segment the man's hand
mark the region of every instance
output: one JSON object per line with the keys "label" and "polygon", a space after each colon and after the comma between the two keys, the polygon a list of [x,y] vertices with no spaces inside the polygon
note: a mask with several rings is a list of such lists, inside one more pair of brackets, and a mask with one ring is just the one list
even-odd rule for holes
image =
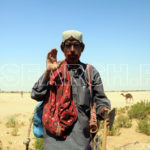
{"label": "man's hand", "polygon": [[44,75],[47,79],[49,77],[49,73],[52,71],[55,71],[58,67],[59,69],[60,64],[61,65],[63,61],[61,61],[57,62],[57,50],[55,47],[54,49],[50,49],[52,50],[48,53],[46,63],[46,70],[44,74]]}
{"label": "man's hand", "polygon": [[[107,109],[109,108],[103,107],[101,111],[101,116],[104,120],[105,118],[105,114],[107,111],[108,115],[111,110]],[[106,119],[107,125],[108,127],[110,123],[110,119],[108,118]]]}

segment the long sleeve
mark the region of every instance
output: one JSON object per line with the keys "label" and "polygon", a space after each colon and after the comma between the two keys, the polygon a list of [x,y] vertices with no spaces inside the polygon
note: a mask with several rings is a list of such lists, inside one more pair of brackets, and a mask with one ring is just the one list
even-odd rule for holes
{"label": "long sleeve", "polygon": [[49,80],[45,78],[44,79],[44,75],[42,75],[39,80],[35,83],[32,89],[31,96],[31,98],[37,100],[37,101],[41,101],[44,100],[46,95],[49,88]]}
{"label": "long sleeve", "polygon": [[92,89],[93,101],[96,102],[96,112],[98,117],[101,118],[101,111],[103,107],[105,107],[109,109],[111,109],[111,106],[110,101],[105,94],[104,91],[102,81],[99,73],[93,66],[92,71],[92,77],[91,75],[92,81]]}

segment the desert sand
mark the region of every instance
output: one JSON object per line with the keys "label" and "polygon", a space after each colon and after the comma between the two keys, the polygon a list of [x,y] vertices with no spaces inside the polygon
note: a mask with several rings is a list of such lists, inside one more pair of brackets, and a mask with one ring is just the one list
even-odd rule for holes
{"label": "desert sand", "polygon": [[[32,116],[33,110],[37,103],[36,101],[31,99],[29,93],[24,93],[23,98],[22,98],[20,93],[0,93],[0,142],[1,140],[3,146],[3,150],[23,150],[25,149],[25,145],[23,143],[27,136],[27,132],[31,116]],[[107,139],[107,150],[118,150],[115,148],[125,145],[130,145],[131,143],[136,146],[134,146],[129,149],[143,150],[150,150],[150,136],[148,136],[144,134],[136,132],[136,128],[137,122],[133,120],[133,124],[132,128],[126,129],[124,128],[120,130],[121,134],[122,135],[116,136],[108,136]],[[106,94],[111,101],[112,107],[113,108],[118,108],[132,105],[133,103],[126,104],[125,97],[121,96],[121,92],[106,92]],[[136,91],[134,92],[129,92],[133,95],[134,103],[136,103],[142,100],[146,100],[150,101],[150,91]],[[6,127],[6,123],[9,117],[12,117],[10,116],[14,116],[19,123],[20,125],[16,136],[13,136],[11,133],[13,129],[14,128],[10,128]],[[34,149],[33,145],[34,141],[34,136],[31,130],[31,136],[30,148]]]}

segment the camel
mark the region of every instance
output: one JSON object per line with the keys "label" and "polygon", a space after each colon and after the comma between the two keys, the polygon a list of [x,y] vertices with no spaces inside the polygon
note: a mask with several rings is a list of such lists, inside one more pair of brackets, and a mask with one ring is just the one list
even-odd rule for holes
{"label": "camel", "polygon": [[129,93],[125,94],[121,93],[121,95],[125,97],[126,103],[128,103],[128,99],[133,102],[133,98],[132,94]]}
{"label": "camel", "polygon": [[23,98],[23,91],[21,91],[20,94],[21,94],[21,98]]}

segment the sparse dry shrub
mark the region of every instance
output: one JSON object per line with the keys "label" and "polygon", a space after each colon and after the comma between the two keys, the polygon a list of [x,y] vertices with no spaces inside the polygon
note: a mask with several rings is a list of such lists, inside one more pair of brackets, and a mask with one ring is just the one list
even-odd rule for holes
{"label": "sparse dry shrub", "polygon": [[25,122],[22,121],[19,125],[21,126],[25,126]]}
{"label": "sparse dry shrub", "polygon": [[129,106],[125,106],[125,110],[128,111],[130,107]]}
{"label": "sparse dry shrub", "polygon": [[108,135],[111,136],[118,136],[122,133],[120,133],[120,128],[114,124],[114,126],[113,126],[111,131],[109,128],[108,133]]}
{"label": "sparse dry shrub", "polygon": [[14,116],[10,116],[7,120],[6,124],[5,124],[7,128],[14,128],[19,127],[17,128],[24,126],[25,126],[25,122],[20,120],[18,120],[16,119],[16,115],[12,115]]}
{"label": "sparse dry shrub", "polygon": [[18,124],[18,123],[15,118],[16,117],[13,116],[9,117],[5,125],[6,125],[7,128],[11,128],[9,127],[15,128]]}
{"label": "sparse dry shrub", "polygon": [[146,119],[142,120],[139,120],[138,123],[137,131],[145,134],[150,135],[150,121]]}
{"label": "sparse dry shrub", "polygon": [[44,150],[44,145],[43,138],[35,138],[35,143],[34,144],[35,150]]}
{"label": "sparse dry shrub", "polygon": [[13,143],[11,141],[7,141],[9,142],[7,143],[11,145]]}
{"label": "sparse dry shrub", "polygon": [[[108,130],[107,134],[110,136],[117,136],[121,134],[120,131],[120,129],[117,125],[115,121],[114,122],[113,126],[111,131],[109,127]],[[101,131],[104,127],[104,121],[101,121],[100,124],[100,129]]]}
{"label": "sparse dry shrub", "polygon": [[149,114],[150,116],[150,102],[146,101],[142,101],[137,103],[133,105],[132,105],[128,112],[129,117],[132,118],[140,119],[144,119],[148,117]]}
{"label": "sparse dry shrub", "polygon": [[20,113],[15,114],[13,115],[15,118],[21,116],[23,114]]}
{"label": "sparse dry shrub", "polygon": [[8,150],[10,150],[10,147],[8,146],[5,148]]}
{"label": "sparse dry shrub", "polygon": [[124,107],[117,109],[117,114],[120,115],[126,113],[126,108]]}
{"label": "sparse dry shrub", "polygon": [[118,116],[118,117],[115,122],[116,123],[116,127],[123,128],[130,128],[132,125],[132,121],[129,117],[122,115]]}
{"label": "sparse dry shrub", "polygon": [[98,150],[102,150],[102,136],[98,136],[97,138],[99,139],[97,139],[98,143]]}
{"label": "sparse dry shrub", "polygon": [[29,122],[31,122],[33,118],[31,118],[33,117],[29,118]]}
{"label": "sparse dry shrub", "polygon": [[101,120],[99,125],[100,129],[103,129],[104,127],[104,120]]}
{"label": "sparse dry shrub", "polygon": [[12,136],[17,136],[18,134],[18,128],[15,127],[15,129],[14,127],[11,133]]}
{"label": "sparse dry shrub", "polygon": [[114,148],[114,150],[121,150],[121,148]]}
{"label": "sparse dry shrub", "polygon": [[3,145],[1,139],[0,142],[0,150],[3,150]]}

